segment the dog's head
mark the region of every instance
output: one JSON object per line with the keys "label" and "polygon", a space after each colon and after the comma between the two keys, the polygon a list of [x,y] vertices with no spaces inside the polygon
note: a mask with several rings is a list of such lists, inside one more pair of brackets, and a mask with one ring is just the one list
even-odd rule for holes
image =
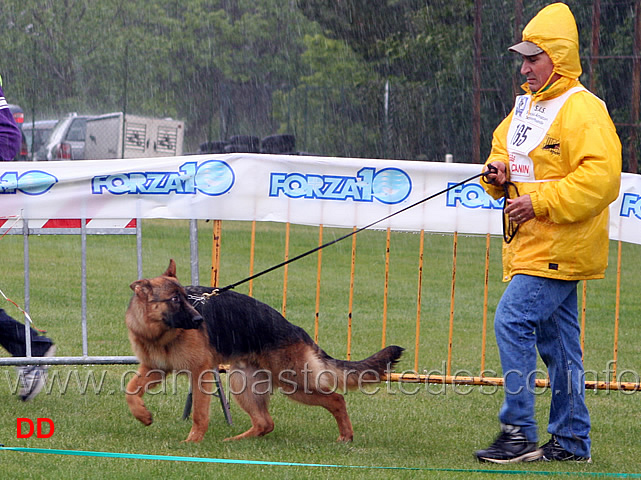
{"label": "dog's head", "polygon": [[184,329],[199,329],[204,319],[188,300],[185,290],[176,277],[176,264],[172,258],[164,275],[149,279],[142,279],[134,282],[129,286],[134,292],[129,308],[130,311],[137,310],[141,312],[147,327],[159,330],[175,328]]}

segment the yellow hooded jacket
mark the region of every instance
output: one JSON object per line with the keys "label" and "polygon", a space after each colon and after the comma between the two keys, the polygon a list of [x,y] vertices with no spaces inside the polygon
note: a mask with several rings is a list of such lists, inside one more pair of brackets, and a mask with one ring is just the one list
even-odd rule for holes
{"label": "yellow hooded jacket", "polygon": [[[614,126],[603,102],[586,90],[580,90],[569,97],[553,121],[544,139],[529,155],[533,163],[536,182],[515,182],[521,196],[530,195],[536,218],[521,224],[513,242],[503,245],[503,279],[508,282],[516,273],[566,280],[603,278],[607,265],[609,238],[609,204],[618,197],[621,172],[621,145]],[[581,85],[578,79],[582,71],[579,58],[578,33],[573,15],[565,4],[557,3],[544,8],[528,23],[523,32],[522,39],[536,44],[548,54],[554,65],[554,71],[563,77],[545,89],[532,94],[526,82],[522,87],[532,98],[532,105],[539,101],[555,98],[571,88]],[[507,147],[507,136],[514,110],[496,128],[493,136],[492,149],[486,164],[497,161],[505,163],[509,181],[509,163]],[[490,195],[497,199],[503,196],[503,188],[481,182]]]}

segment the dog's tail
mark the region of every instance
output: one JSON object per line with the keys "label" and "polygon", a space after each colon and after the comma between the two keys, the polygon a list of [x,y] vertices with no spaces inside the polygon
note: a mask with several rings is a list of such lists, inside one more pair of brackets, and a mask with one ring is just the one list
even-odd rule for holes
{"label": "dog's tail", "polygon": [[319,356],[323,367],[312,369],[316,386],[324,391],[335,389],[346,390],[360,388],[368,384],[380,382],[386,374],[390,373],[400,358],[404,349],[396,345],[392,345],[385,348],[365,359],[360,361],[351,361],[334,359],[319,348]]}

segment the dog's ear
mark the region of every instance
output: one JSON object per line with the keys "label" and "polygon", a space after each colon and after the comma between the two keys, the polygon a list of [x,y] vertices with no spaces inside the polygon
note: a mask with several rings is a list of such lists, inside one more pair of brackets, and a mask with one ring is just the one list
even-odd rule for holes
{"label": "dog's ear", "polygon": [[139,297],[144,300],[146,299],[149,294],[152,290],[151,283],[146,279],[141,279],[130,284],[130,288],[134,291],[135,295]]}
{"label": "dog's ear", "polygon": [[164,274],[163,273],[164,276],[176,278],[176,265],[174,260],[170,258],[170,262],[168,267]]}

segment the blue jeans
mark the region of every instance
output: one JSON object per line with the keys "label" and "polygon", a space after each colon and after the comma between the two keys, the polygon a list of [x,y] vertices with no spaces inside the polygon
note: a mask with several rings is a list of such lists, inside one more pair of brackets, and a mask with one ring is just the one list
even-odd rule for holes
{"label": "blue jeans", "polygon": [[522,275],[515,275],[502,296],[495,315],[495,331],[505,382],[505,399],[498,418],[504,424],[520,426],[529,441],[538,441],[538,432],[534,414],[535,392],[534,385],[536,374],[537,356],[536,347],[547,367],[551,385],[552,398],[549,417],[548,432],[556,436],[559,443],[566,450],[578,456],[590,457],[590,418],[585,402],[584,371],[583,367],[577,304],[577,282]]}
{"label": "blue jeans", "polygon": [[[4,310],[0,308],[0,345],[6,349],[12,356],[22,357],[26,355],[25,334],[25,325],[17,321],[8,315]],[[30,327],[31,347],[31,356],[36,357],[43,356],[53,344],[52,340],[45,336],[41,335],[34,329]]]}

